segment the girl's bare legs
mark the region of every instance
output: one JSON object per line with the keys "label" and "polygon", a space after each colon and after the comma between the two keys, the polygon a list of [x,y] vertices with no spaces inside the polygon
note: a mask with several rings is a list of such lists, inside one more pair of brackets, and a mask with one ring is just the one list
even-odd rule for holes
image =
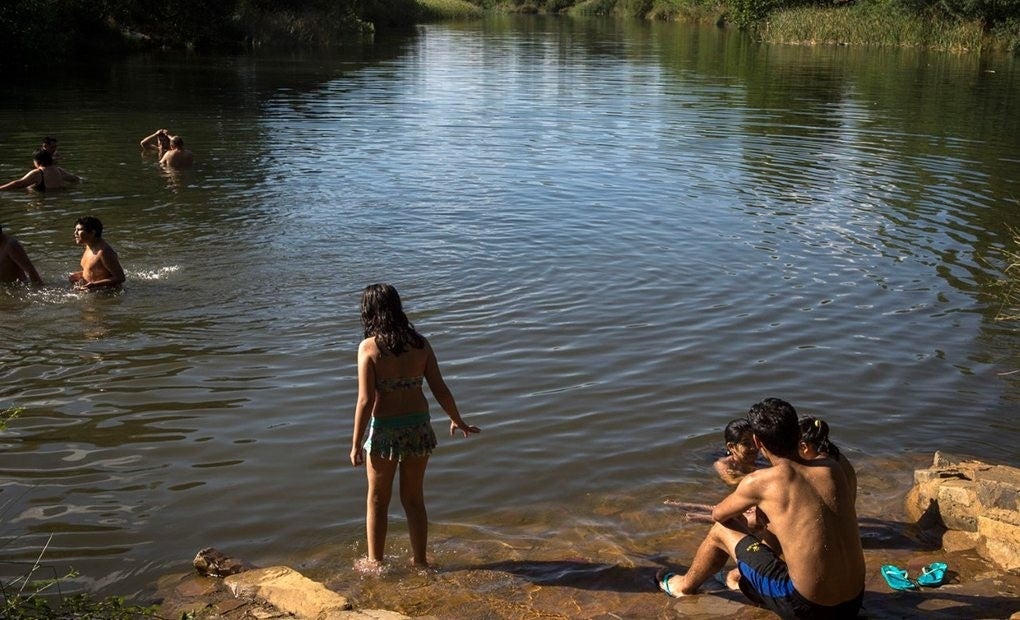
{"label": "girl's bare legs", "polygon": [[388,507],[391,499],[393,483],[399,461],[387,459],[372,455],[368,455],[366,462],[366,469],[368,481],[368,487],[366,507],[366,526],[368,546],[368,560],[382,564],[384,560],[384,551],[388,522]]}
{"label": "girl's bare legs", "polygon": [[400,497],[407,519],[414,565],[422,567],[428,567],[426,552],[428,533],[428,524],[427,513],[424,498],[424,478],[429,456],[407,458],[400,462]]}

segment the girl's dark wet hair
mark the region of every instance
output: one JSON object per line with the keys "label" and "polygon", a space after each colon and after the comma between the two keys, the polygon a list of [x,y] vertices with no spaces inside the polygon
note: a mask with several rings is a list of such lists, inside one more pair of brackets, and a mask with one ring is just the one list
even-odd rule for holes
{"label": "girl's dark wet hair", "polygon": [[840,455],[839,449],[829,440],[829,427],[826,422],[820,419],[808,416],[800,417],[798,422],[801,434],[801,440],[811,447],[817,452],[825,454],[834,459],[839,459]]}
{"label": "girl's dark wet hair", "polygon": [[363,291],[361,299],[361,316],[365,338],[375,337],[382,351],[389,354],[398,355],[411,348],[423,348],[426,340],[417,332],[404,313],[399,295],[393,286],[382,282],[367,286]]}
{"label": "girl's dark wet hair", "polygon": [[742,437],[751,431],[750,424],[746,418],[742,418],[733,420],[727,424],[724,430],[724,439],[725,443],[739,443]]}
{"label": "girl's dark wet hair", "polygon": [[797,456],[800,435],[797,414],[792,405],[778,398],[768,398],[750,407],[748,418],[752,431],[764,447],[772,453],[782,457],[793,458]]}
{"label": "girl's dark wet hair", "polygon": [[45,167],[49,166],[53,164],[52,154],[49,151],[42,149],[36,151],[33,155],[33,161],[38,164]]}

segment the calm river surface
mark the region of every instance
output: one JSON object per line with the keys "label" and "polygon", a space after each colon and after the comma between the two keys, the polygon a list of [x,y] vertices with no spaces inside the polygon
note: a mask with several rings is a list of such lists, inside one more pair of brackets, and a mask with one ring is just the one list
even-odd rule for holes
{"label": "calm river surface", "polygon": [[[1013,60],[895,50],[764,46],[711,27],[505,16],[461,24],[428,25],[404,36],[330,53],[228,57],[146,56],[75,72],[57,83],[17,80],[0,90],[0,179],[22,176],[42,135],[59,137],[63,167],[86,178],[79,188],[42,195],[19,191],[0,195],[0,225],[21,240],[48,283],[44,288],[0,287],[0,406],[24,409],[0,436],[0,561],[31,561],[52,535],[43,563],[80,570],[79,586],[107,593],[145,593],[162,574],[186,571],[196,550],[211,545],[257,564],[288,563],[337,584],[359,579],[351,566],[364,553],[364,473],[348,463],[356,377],[360,289],[377,280],[396,284],[416,325],[431,338],[466,419],[484,430],[469,440],[443,438],[445,416],[432,408],[441,440],[427,477],[432,553],[440,565],[461,569],[560,560],[598,567],[646,563],[655,553],[690,555],[670,537],[678,526],[661,501],[669,496],[713,503],[725,490],[711,471],[724,424],[764,397],[778,396],[825,420],[862,470],[862,514],[896,509],[912,468],[939,448],[1019,465],[1020,339],[998,286],[1020,217],[1020,64]],[[61,281],[81,257],[71,238],[74,220],[87,212],[99,216],[129,275],[119,295],[78,295]],[[168,176],[137,148],[138,140],[160,126],[181,133],[198,158],[194,170]],[[394,501],[388,550],[399,564],[408,547],[402,512]],[[368,583],[362,600],[394,605],[410,596]]]}

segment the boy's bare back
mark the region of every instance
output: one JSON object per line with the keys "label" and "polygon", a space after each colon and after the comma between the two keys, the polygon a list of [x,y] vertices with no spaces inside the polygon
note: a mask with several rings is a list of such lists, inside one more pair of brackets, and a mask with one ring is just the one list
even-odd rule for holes
{"label": "boy's bare back", "polygon": [[798,592],[813,602],[823,605],[834,605],[849,600],[863,590],[865,569],[854,501],[856,490],[845,468],[829,457],[806,462],[781,459],[771,467],[750,473],[738,486],[738,491],[758,498],[757,505],[770,519],[769,529],[779,541],[790,576]]}

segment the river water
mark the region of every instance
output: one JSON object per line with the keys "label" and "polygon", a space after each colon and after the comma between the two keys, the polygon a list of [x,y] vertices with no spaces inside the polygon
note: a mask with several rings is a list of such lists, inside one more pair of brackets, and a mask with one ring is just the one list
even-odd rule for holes
{"label": "river water", "polygon": [[[59,137],[63,166],[86,180],[70,191],[0,195],[0,225],[20,239],[47,281],[44,289],[0,288],[0,407],[24,408],[0,436],[0,532],[3,562],[32,561],[44,546],[47,570],[82,572],[66,585],[107,593],[145,593],[162,574],[186,570],[196,550],[211,545],[257,564],[289,563],[335,584],[363,583],[352,567],[364,553],[364,472],[349,465],[361,288],[379,280],[397,285],[415,325],[430,338],[466,419],[484,430],[468,440],[444,438],[443,414],[432,409],[441,440],[426,481],[433,557],[469,576],[473,567],[498,568],[513,578],[577,579],[694,551],[674,538],[680,525],[661,500],[716,501],[725,490],[711,471],[724,424],[764,397],[777,396],[831,423],[834,439],[862,469],[862,513],[893,519],[911,470],[938,448],[1018,465],[1019,339],[1003,274],[1020,220],[1020,68],[1013,59],[900,50],[765,46],[712,27],[533,17],[434,25],[327,54],[281,53],[233,57],[157,54],[76,70],[54,83],[14,78],[0,90],[0,179],[20,177],[44,134]],[[120,295],[80,295],[61,282],[81,256],[70,233],[82,214],[100,216],[129,276]],[[165,174],[136,142],[159,126],[181,134],[198,159],[190,172]],[[436,614],[435,600],[407,603],[408,592],[369,581],[359,586],[362,602]],[[387,550],[399,565],[409,544],[395,499]],[[538,594],[522,588],[495,616],[524,616]],[[464,576],[444,594],[460,601],[445,614],[479,615],[459,593],[472,579]],[[577,602],[571,618],[595,613]]]}

